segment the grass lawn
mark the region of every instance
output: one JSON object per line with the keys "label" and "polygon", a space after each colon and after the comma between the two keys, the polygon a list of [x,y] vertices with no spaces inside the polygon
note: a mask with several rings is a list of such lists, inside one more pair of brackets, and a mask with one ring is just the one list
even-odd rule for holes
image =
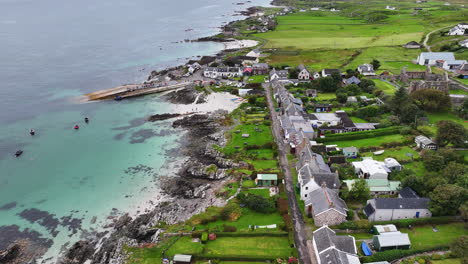
{"label": "grass lawn", "polygon": [[[251,124],[247,124],[245,125],[240,125],[235,128],[231,133],[231,138],[223,150],[224,153],[228,154],[232,154],[236,152],[242,152],[244,147],[244,142],[250,145],[262,145],[269,142],[273,140],[271,132],[269,126],[263,125],[258,125],[258,126]],[[241,134],[249,134],[249,138],[243,138]],[[261,132],[254,131],[257,126],[260,130],[261,128]],[[234,133],[239,129],[240,133]]]}
{"label": "grass lawn", "polygon": [[336,99],[336,94],[334,93],[318,93],[316,98],[315,99],[319,101],[323,101],[328,100]]}
{"label": "grass lawn", "polygon": [[399,230],[403,233],[408,233],[410,238],[412,249],[418,250],[433,247],[439,245],[446,245],[450,244],[453,240],[461,235],[468,235],[468,230],[465,229],[463,223],[451,223],[453,224],[440,225],[436,225],[436,228],[440,231],[436,232],[432,231],[432,226],[420,226],[416,227],[412,230],[406,228],[402,228]]}
{"label": "grass lawn", "polygon": [[[355,233],[351,234],[338,234],[341,235],[350,235],[354,237],[355,237],[356,241],[357,240],[372,239],[373,238],[373,234],[367,233]],[[360,247],[360,243],[358,243],[359,245]]]}
{"label": "grass lawn", "polygon": [[172,245],[166,252],[166,256],[172,257],[176,254],[189,254],[189,255],[202,253],[203,249],[203,245],[199,242],[192,242],[192,238],[190,237],[181,237],[177,242]]}
{"label": "grass lawn", "polygon": [[424,166],[424,165],[421,161],[413,161],[413,162],[405,164],[404,163],[404,167],[413,171],[416,175],[421,176],[428,172],[426,170]]}
{"label": "grass lawn", "polygon": [[434,264],[461,264],[461,260],[458,258],[449,258],[451,259],[437,260],[432,260],[431,262]]}
{"label": "grass lawn", "polygon": [[[450,90],[449,93],[450,94],[467,95],[468,95],[468,91],[463,90],[459,89],[456,90]],[[467,82],[466,84],[468,85],[468,78],[467,80],[466,78]]]}
{"label": "grass lawn", "polygon": [[369,122],[365,120],[358,117],[352,116],[350,116],[350,119],[355,123],[366,123]]}
{"label": "grass lawn", "polygon": [[[265,225],[276,224],[278,225],[284,222],[282,216],[278,212],[267,214],[258,213],[247,208],[242,208],[242,214],[240,218],[236,221],[232,222],[233,221],[228,221],[218,220],[214,222],[211,222],[205,225],[197,225],[196,227],[198,230],[206,228],[212,228],[218,226],[222,227],[224,224],[237,227],[237,231],[249,231],[249,225]],[[260,230],[263,232],[266,230],[262,229]]]}
{"label": "grass lawn", "polygon": [[271,149],[255,149],[251,150],[247,150],[247,153],[250,155],[255,156],[255,158],[260,159],[274,159],[273,150]]}
{"label": "grass lawn", "polygon": [[383,143],[390,142],[398,141],[399,142],[403,140],[404,138],[405,137],[399,134],[395,134],[393,135],[389,135],[377,137],[355,140],[341,141],[331,142],[327,142],[327,145],[337,144],[340,147],[347,147],[354,146],[360,148],[358,147],[373,146],[379,146]]}
{"label": "grass lawn", "polygon": [[226,196],[230,197],[235,194],[237,190],[239,187],[239,183],[237,182],[232,182],[234,183],[230,183],[226,185],[223,189],[223,191],[227,191],[228,193],[228,195]]}
{"label": "grass lawn", "polygon": [[449,112],[445,112],[441,113],[427,113],[428,119],[429,117],[429,122],[433,124],[436,124],[437,121],[444,120],[450,120],[458,123],[463,125],[464,127],[468,129],[468,122],[467,120],[463,120],[457,116],[453,113]]}
{"label": "grass lawn", "polygon": [[278,171],[278,165],[277,160],[246,160],[246,161],[254,166],[256,171],[269,171],[273,172]]}
{"label": "grass lawn", "polygon": [[247,189],[246,192],[253,194],[262,196],[268,198],[270,197],[270,194],[269,189]]}
{"label": "grass lawn", "polygon": [[244,180],[242,184],[242,187],[249,188],[256,187],[255,181],[253,180]]}
{"label": "grass lawn", "polygon": [[371,80],[375,82],[377,88],[380,90],[381,90],[386,94],[392,95],[396,92],[397,88],[394,86],[384,81],[377,79],[373,79]]}
{"label": "grass lawn", "polygon": [[266,75],[253,75],[255,76],[251,76],[247,77],[247,83],[263,83],[264,81],[264,79]]}
{"label": "grass lawn", "polygon": [[291,250],[288,239],[287,237],[220,237],[213,241],[209,241],[206,245],[205,250],[207,254],[220,256],[225,255],[248,256],[261,256],[277,258],[285,258],[291,255]]}
{"label": "grass lawn", "polygon": [[468,79],[458,79],[457,77],[457,81],[458,81],[466,85],[468,85]]}
{"label": "grass lawn", "polygon": [[385,149],[384,153],[380,155],[375,155],[371,152],[360,153],[361,156],[372,157],[373,157],[373,159],[382,161],[386,158],[391,157],[396,159],[399,161],[407,160],[411,160],[411,157],[407,156],[406,153],[410,153],[413,154],[413,158],[419,158],[419,153],[411,148],[407,146],[402,146],[404,147],[398,147],[390,149]]}

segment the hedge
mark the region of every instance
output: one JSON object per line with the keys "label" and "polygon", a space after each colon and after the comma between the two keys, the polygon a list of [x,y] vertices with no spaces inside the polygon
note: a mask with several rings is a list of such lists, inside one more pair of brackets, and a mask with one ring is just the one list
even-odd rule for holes
{"label": "hedge", "polygon": [[366,131],[350,132],[339,134],[329,134],[324,138],[317,138],[316,141],[322,143],[334,141],[342,141],[353,140],[364,139],[374,137],[389,135],[398,134],[400,129],[401,129],[401,126],[392,126],[394,127],[390,127]]}
{"label": "hedge", "polygon": [[408,227],[409,225],[416,226],[420,225],[437,224],[446,224],[460,221],[456,217],[452,216],[441,216],[437,217],[433,217],[413,219],[406,219],[391,221],[377,221],[373,222],[366,220],[350,221],[342,223],[331,228],[338,229],[347,229],[356,230],[358,229],[369,230],[375,225],[379,225],[394,224],[396,227],[401,228]]}
{"label": "hedge", "polygon": [[217,232],[215,233],[217,237],[256,237],[260,236],[279,237],[283,237],[288,236],[288,232],[279,231],[275,231],[273,232]]}
{"label": "hedge", "polygon": [[390,250],[386,251],[378,252],[371,256],[366,256],[361,258],[362,262],[371,262],[386,261],[390,262],[399,259],[409,256],[421,253],[440,250],[446,250],[450,248],[447,246],[436,246],[434,247],[422,250],[411,250],[413,249],[405,250]]}
{"label": "hedge", "polygon": [[[239,255],[223,255],[203,254],[194,254],[193,256],[198,259],[216,259],[228,261],[262,261],[275,260],[278,258],[274,257],[263,256]],[[284,256],[285,258],[289,256]]]}

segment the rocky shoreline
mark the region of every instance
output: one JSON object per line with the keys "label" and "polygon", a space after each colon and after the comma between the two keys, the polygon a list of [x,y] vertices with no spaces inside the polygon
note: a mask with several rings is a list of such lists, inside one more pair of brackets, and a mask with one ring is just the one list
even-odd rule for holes
{"label": "rocky shoreline", "polygon": [[[247,165],[237,163],[225,158],[223,154],[216,150],[213,146],[218,145],[222,146],[226,141],[224,134],[226,130],[231,128],[227,111],[216,111],[211,113],[186,115],[172,114],[157,115],[149,118],[153,122],[174,118],[178,118],[171,124],[175,128],[182,128],[187,132],[181,143],[182,148],[178,152],[179,157],[188,157],[177,173],[161,178],[161,188],[164,194],[170,197],[167,201],[160,203],[151,211],[133,218],[126,214],[115,220],[113,224],[113,230],[109,233],[96,234],[96,238],[75,242],[59,260],[62,264],[75,263],[110,263],[114,264],[123,263],[127,257],[126,252],[122,250],[123,245],[136,246],[156,243],[160,240],[159,236],[163,229],[154,227],[161,222],[172,224],[187,220],[193,215],[202,212],[207,206],[223,206],[225,201],[216,197],[215,192],[223,186],[229,177],[228,170],[235,167],[242,167]],[[176,103],[187,103],[197,92],[191,89],[174,99]]]}

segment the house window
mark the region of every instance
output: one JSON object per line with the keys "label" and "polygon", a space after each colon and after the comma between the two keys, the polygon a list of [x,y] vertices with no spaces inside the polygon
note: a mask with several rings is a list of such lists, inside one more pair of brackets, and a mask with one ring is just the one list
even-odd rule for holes
{"label": "house window", "polygon": [[307,194],[305,194],[304,197],[307,197]]}
{"label": "house window", "polygon": [[308,190],[308,187],[305,187],[305,190]]}

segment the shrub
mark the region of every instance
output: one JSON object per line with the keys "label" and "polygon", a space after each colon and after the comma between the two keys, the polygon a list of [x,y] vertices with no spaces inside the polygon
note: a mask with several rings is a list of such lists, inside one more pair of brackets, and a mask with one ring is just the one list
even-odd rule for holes
{"label": "shrub", "polygon": [[203,232],[201,236],[201,241],[202,243],[206,243],[208,239],[208,233],[207,232]]}
{"label": "shrub", "polygon": [[394,260],[404,258],[404,257],[416,254],[434,250],[444,250],[449,248],[447,247],[442,247],[438,246],[429,249],[417,250],[410,249],[408,250],[390,250],[386,251],[378,252],[371,256],[367,256],[362,258],[362,262],[371,262],[388,261],[390,262]]}
{"label": "shrub", "polygon": [[235,221],[242,215],[242,211],[240,207],[237,203],[229,203],[222,209],[220,215],[222,220]]}
{"label": "shrub", "polygon": [[223,225],[223,232],[236,232],[237,230],[237,228],[235,226]]}
{"label": "shrub", "polygon": [[246,195],[242,193],[241,193],[236,197],[239,199],[240,203],[245,204],[249,209],[262,213],[271,213],[275,211],[276,209],[275,203],[273,199],[264,197],[259,195],[251,194]]}
{"label": "shrub", "polygon": [[397,134],[401,128],[401,127],[396,126],[398,127],[390,127],[372,130],[367,131],[353,132],[346,133],[342,134],[334,134],[328,135],[324,138],[317,138],[317,142],[326,143],[324,142],[339,141],[343,141],[352,140],[363,139],[373,137],[383,136],[388,135]]}
{"label": "shrub", "polygon": [[350,221],[352,221],[354,217],[354,213],[355,214],[353,210],[349,210],[347,213],[347,215],[346,219]]}

